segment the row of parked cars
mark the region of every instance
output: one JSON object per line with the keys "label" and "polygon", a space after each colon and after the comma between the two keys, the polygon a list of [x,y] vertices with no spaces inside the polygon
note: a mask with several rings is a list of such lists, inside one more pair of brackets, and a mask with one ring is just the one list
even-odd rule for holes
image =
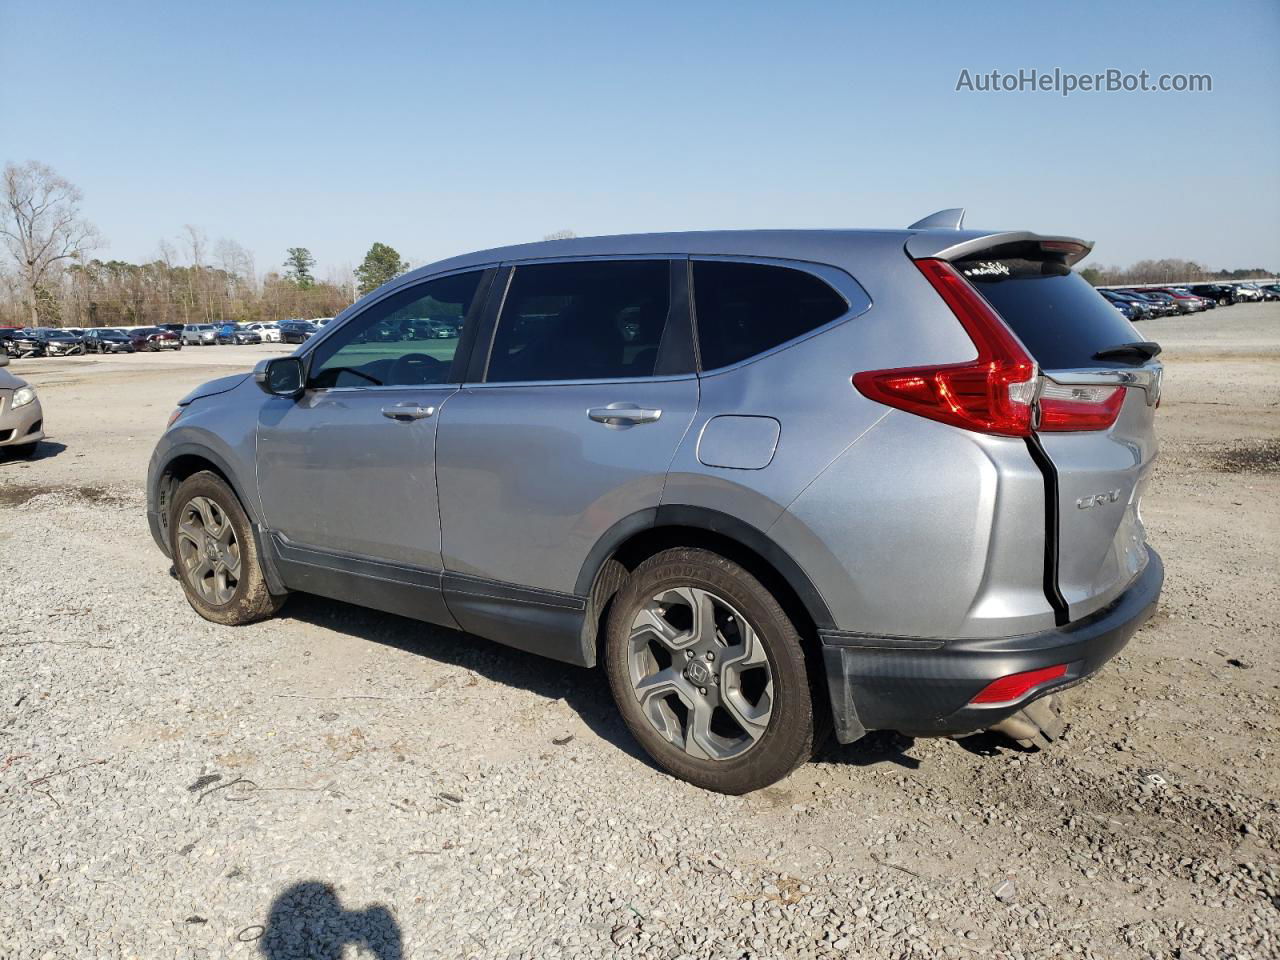
{"label": "row of parked cars", "polygon": [[1240,302],[1260,302],[1264,300],[1280,300],[1280,284],[1259,284],[1251,283],[1229,284],[1206,283],[1180,286],[1129,288],[1099,288],[1098,292],[1128,319],[1135,321],[1158,317],[1194,313]]}
{"label": "row of parked cars", "polygon": [[316,321],[291,320],[278,323],[270,322],[210,324],[186,324],[174,323],[135,328],[104,328],[0,327],[0,354],[16,358],[65,356],[181,350],[184,345],[199,346],[222,344],[251,344],[269,342],[288,342],[301,343],[332,318],[321,318]]}
{"label": "row of parked cars", "polygon": [[9,357],[73,356],[89,353],[130,353],[180,347],[177,335],[158,327],[150,327],[127,330],[112,328],[93,328],[89,329],[36,327],[38,328],[0,328],[0,352]]}
{"label": "row of parked cars", "polygon": [[191,324],[183,325],[180,331],[180,340],[184,345],[201,346],[224,344],[252,344],[282,341],[282,324],[271,322],[259,322],[240,324],[230,322],[222,324]]}

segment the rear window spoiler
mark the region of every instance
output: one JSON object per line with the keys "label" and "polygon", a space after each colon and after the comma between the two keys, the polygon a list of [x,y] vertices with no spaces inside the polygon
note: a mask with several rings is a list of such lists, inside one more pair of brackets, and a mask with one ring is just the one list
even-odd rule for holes
{"label": "rear window spoiler", "polygon": [[944,229],[928,229],[910,236],[905,245],[906,252],[913,260],[930,258],[953,261],[977,257],[986,251],[1012,244],[1035,244],[1048,253],[1062,256],[1065,263],[1071,266],[1083,259],[1092,250],[1093,242],[1065,236],[1043,235],[1027,231],[1009,231],[999,232]]}

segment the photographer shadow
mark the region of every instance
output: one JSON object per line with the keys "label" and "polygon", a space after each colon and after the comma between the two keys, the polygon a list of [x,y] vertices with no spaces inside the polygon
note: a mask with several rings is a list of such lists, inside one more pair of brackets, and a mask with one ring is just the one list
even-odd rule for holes
{"label": "photographer shadow", "polygon": [[295,960],[300,957],[310,960],[341,960],[346,946],[356,946],[359,956],[371,956],[380,960],[403,960],[404,952],[400,928],[390,910],[381,904],[373,904],[361,910],[344,909],[333,886],[319,881],[305,881],[294,884],[280,894],[272,904],[258,943],[261,954],[268,960]]}

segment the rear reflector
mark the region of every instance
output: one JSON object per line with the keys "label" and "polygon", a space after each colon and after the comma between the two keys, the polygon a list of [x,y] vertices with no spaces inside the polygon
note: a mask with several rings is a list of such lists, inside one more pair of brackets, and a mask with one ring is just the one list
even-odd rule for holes
{"label": "rear reflector", "polygon": [[1034,688],[1046,682],[1064,676],[1068,667],[1064,663],[1054,666],[1009,675],[993,681],[971,700],[971,704],[1005,703],[1017,700]]}
{"label": "rear reflector", "polygon": [[949,262],[935,259],[921,259],[914,262],[967,331],[979,354],[975,360],[963,363],[860,372],[853,377],[853,385],[868,398],[923,417],[977,432],[1022,437],[1032,434],[1032,411],[1038,375],[1037,367],[1004,322]]}
{"label": "rear reflector", "polygon": [[1046,381],[1040,396],[1041,421],[1039,430],[1056,432],[1105,430],[1112,426],[1120,413],[1125,397],[1125,387],[1061,385]]}

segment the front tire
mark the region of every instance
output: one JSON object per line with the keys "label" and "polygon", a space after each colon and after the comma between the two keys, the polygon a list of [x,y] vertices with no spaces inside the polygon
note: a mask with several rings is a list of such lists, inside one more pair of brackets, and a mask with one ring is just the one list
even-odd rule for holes
{"label": "front tire", "polygon": [[177,574],[191,607],[208,621],[227,625],[248,624],[273,615],[287,598],[270,593],[261,568],[254,531],[246,513],[229,485],[217,474],[205,471],[192,475],[180,484],[174,496],[169,525],[170,548]]}
{"label": "front tire", "polygon": [[729,794],[744,794],[779,781],[812,756],[815,743],[814,698],[799,634],[773,595],[743,567],[705,549],[675,548],[650,557],[636,569],[615,598],[607,627],[605,665],[614,698],[631,733],[660,766],[678,777],[703,788]]}

